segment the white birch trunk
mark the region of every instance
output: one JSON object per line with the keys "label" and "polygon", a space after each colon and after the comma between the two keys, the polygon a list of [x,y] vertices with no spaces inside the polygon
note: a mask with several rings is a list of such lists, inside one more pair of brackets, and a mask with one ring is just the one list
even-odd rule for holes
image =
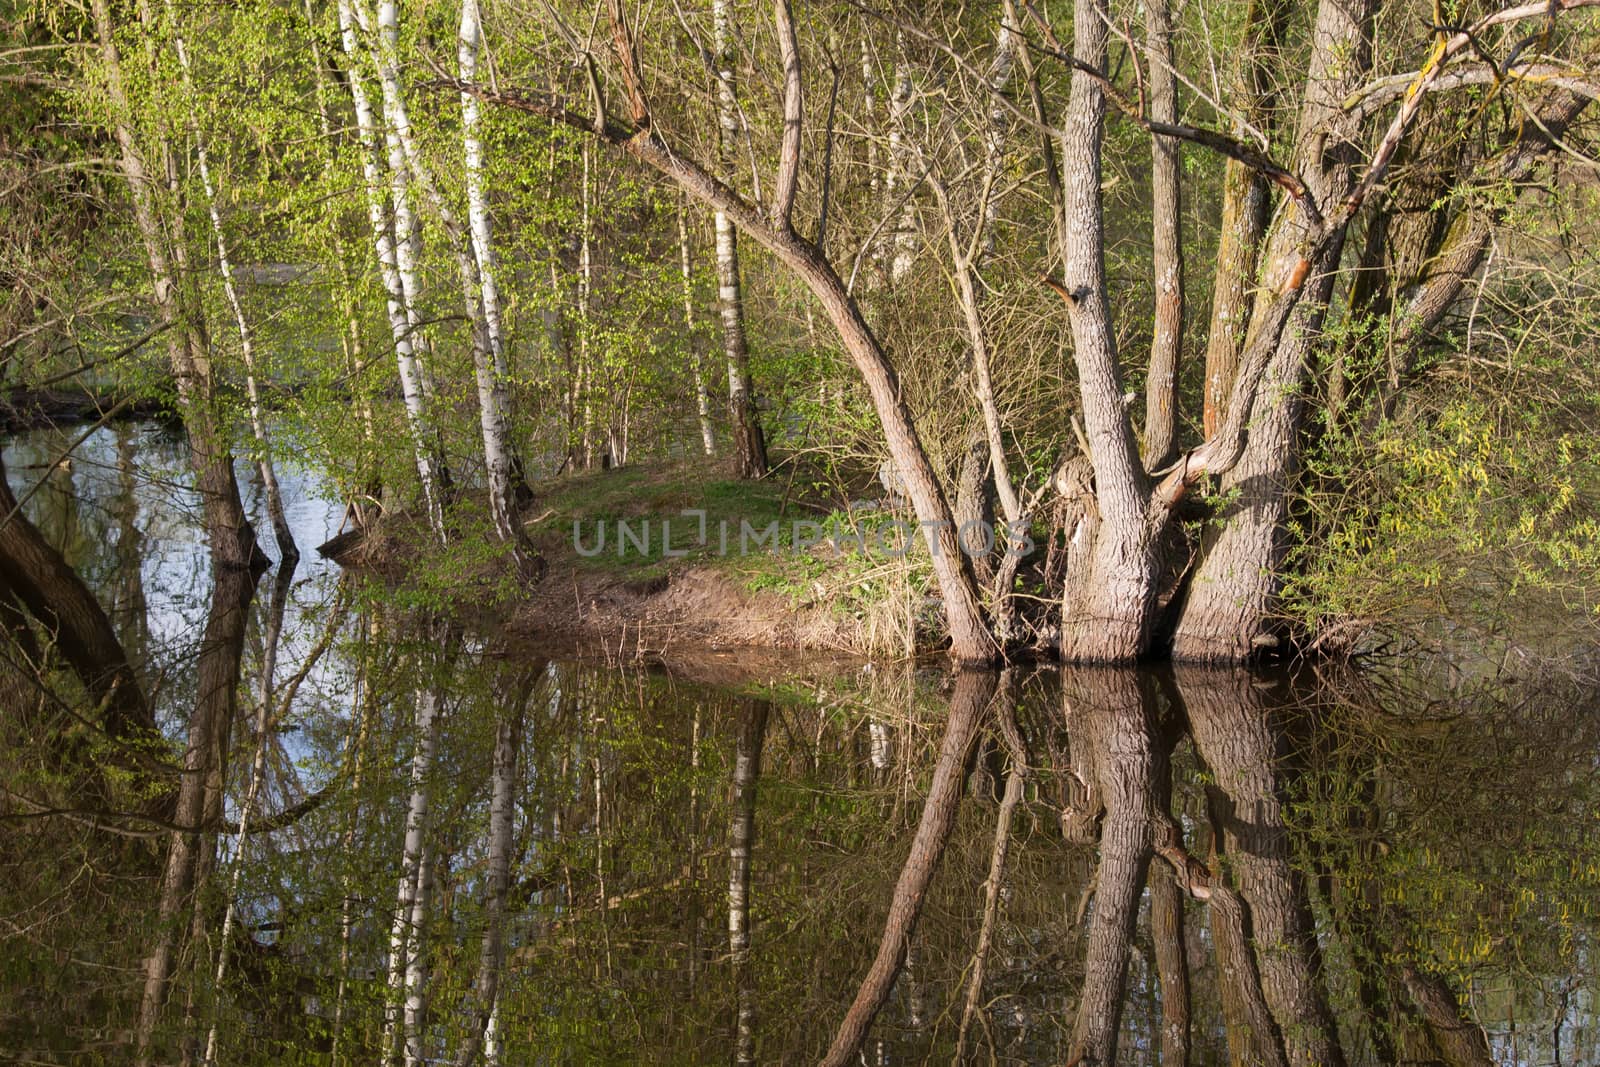
{"label": "white birch trunk", "polygon": [[892,254],[889,276],[891,287],[900,284],[910,272],[916,254],[916,210],[911,187],[911,177],[907,163],[910,152],[906,145],[905,127],[912,104],[913,84],[908,66],[903,62],[897,65],[896,78],[890,99],[889,172],[886,188],[891,207],[896,213],[893,231]]}
{"label": "white birch trunk", "polygon": [[[758,477],[766,474],[767,464],[764,441],[753,402],[736,227],[725,211],[715,211],[715,251],[718,279],[719,306],[729,385],[729,411],[740,477]],[[733,150],[740,133],[734,73],[735,54],[732,30],[732,0],[713,0],[713,34],[717,65],[720,160],[724,179],[731,177]]]}
{"label": "white birch trunk", "polygon": [[341,41],[348,63],[347,80],[357,121],[358,136],[362,149],[362,167],[367,196],[368,216],[381,276],[387,296],[387,308],[414,456],[430,525],[441,541],[445,537],[442,503],[432,452],[428,443],[426,401],[423,390],[423,380],[416,354],[412,309],[400,264],[399,207],[395,209],[397,228],[391,230],[387,217],[377,139],[377,127],[362,73],[362,56],[357,36],[356,13],[353,0],[338,0]]}
{"label": "white birch trunk", "polygon": [[[491,222],[483,179],[483,149],[479,131],[481,107],[478,97],[464,90],[461,95],[464,151],[469,225],[479,276],[484,316],[493,354],[496,378],[503,383],[508,373],[501,309],[496,277],[497,263],[493,250]],[[467,86],[475,84],[482,31],[478,0],[462,0],[458,53],[458,71],[461,82]]]}
{"label": "white birch trunk", "polygon": [[695,323],[691,261],[688,233],[686,197],[680,197],[678,217],[680,268],[682,274],[685,334],[695,395],[697,416],[702,440],[703,454],[709,457],[715,456],[715,439],[710,413],[710,401],[699,351],[694,339]]}

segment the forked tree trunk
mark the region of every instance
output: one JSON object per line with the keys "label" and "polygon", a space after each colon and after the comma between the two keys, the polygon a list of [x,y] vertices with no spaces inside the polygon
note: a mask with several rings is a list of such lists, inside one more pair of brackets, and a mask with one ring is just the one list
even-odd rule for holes
{"label": "forked tree trunk", "polygon": [[[730,425],[734,440],[736,467],[740,478],[760,478],[768,472],[768,460],[765,440],[753,396],[739,257],[737,228],[725,210],[715,210],[715,254],[724,352],[728,371]],[[722,179],[730,179],[740,131],[734,69],[737,56],[732,29],[732,0],[713,0],[713,33],[718,85],[719,160]]]}
{"label": "forked tree trunk", "polygon": [[[1322,0],[1315,25],[1294,155],[1295,165],[1316,203],[1329,207],[1331,232],[1316,234],[1304,211],[1287,210],[1268,242],[1263,269],[1264,288],[1258,297],[1246,346],[1274,336],[1272,355],[1253,397],[1231,397],[1229,406],[1250,400],[1249,432],[1239,462],[1222,477],[1221,487],[1237,494],[1219,526],[1210,531],[1174,639],[1174,657],[1187,660],[1240,661],[1278,644],[1283,634],[1273,615],[1287,546],[1286,518],[1290,495],[1299,467],[1304,388],[1332,293],[1347,223],[1331,215],[1355,189],[1353,168],[1361,157],[1360,127],[1340,105],[1370,70],[1373,0]],[[1296,276],[1306,279],[1282,332],[1267,329],[1277,304],[1275,297]]]}
{"label": "forked tree trunk", "polygon": [[[1066,223],[1059,235],[1065,267],[1063,282],[1095,484],[1094,515],[1085,515],[1069,534],[1084,563],[1069,583],[1063,606],[1059,649],[1065,662],[1130,662],[1145,651],[1151,629],[1155,598],[1157,539],[1146,515],[1150,489],[1123,407],[1123,382],[1112,329],[1104,265],[1104,220],[1102,200],[1102,149],[1106,101],[1100,82],[1083,68],[1073,71],[1060,151]],[[1073,54],[1076,63],[1093,70],[1104,70],[1107,52],[1107,13],[1103,0],[1075,0]]]}

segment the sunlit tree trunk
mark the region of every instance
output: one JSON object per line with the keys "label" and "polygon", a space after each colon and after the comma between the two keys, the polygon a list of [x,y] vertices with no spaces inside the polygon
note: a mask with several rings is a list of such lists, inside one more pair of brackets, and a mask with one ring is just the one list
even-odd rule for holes
{"label": "sunlit tree trunk", "polygon": [[[1266,232],[1272,189],[1266,176],[1230,157],[1225,164],[1216,266],[1205,357],[1203,432],[1208,439],[1219,429],[1233,386],[1250,316],[1260,245]],[[1237,117],[1232,132],[1243,139],[1249,137],[1247,125],[1270,137],[1277,96],[1276,86],[1283,75],[1280,53],[1285,22],[1293,6],[1283,0],[1250,0],[1245,11],[1242,39],[1235,59],[1232,104]]]}
{"label": "sunlit tree trunk", "polygon": [[1068,662],[1126,662],[1144,652],[1152,625],[1158,544],[1146,516],[1150,490],[1123,406],[1123,382],[1112,329],[1104,263],[1104,220],[1102,200],[1102,149],[1106,103],[1103,87],[1086,69],[1105,68],[1108,15],[1102,0],[1075,0],[1073,48],[1075,63],[1060,149],[1065,213],[1060,239],[1064,264],[1063,283],[1095,485],[1094,514],[1084,514],[1068,535],[1084,557],[1064,596],[1060,640],[1061,657]]}
{"label": "sunlit tree trunk", "polygon": [[[765,440],[754,401],[745,324],[744,296],[740,269],[737,228],[725,211],[715,210],[715,253],[723,344],[728,373],[730,425],[734,439],[736,466],[740,477],[757,478],[766,475],[768,464]],[[713,0],[713,33],[718,85],[719,158],[723,179],[731,178],[740,131],[734,67],[737,57],[732,25],[732,0]]]}
{"label": "sunlit tree trunk", "polygon": [[[401,279],[413,313],[418,299],[414,260],[422,248],[420,223],[400,208],[407,203],[413,182],[441,221],[455,258],[467,321],[477,390],[481,434],[489,486],[490,513],[498,536],[520,557],[525,551],[512,479],[516,464],[508,437],[503,366],[503,341],[496,343],[500,328],[498,297],[491,279],[485,284],[476,247],[481,236],[476,219],[470,235],[459,223],[415,141],[400,72],[398,46],[398,9],[393,0],[379,0],[376,12],[376,57],[389,141],[392,193]],[[458,53],[463,87],[471,87],[475,76],[479,26],[470,0],[464,6]],[[469,163],[469,203],[476,183],[470,163],[481,160],[475,107],[462,119]],[[480,187],[475,202],[482,211],[482,254],[486,263],[490,254],[487,208]],[[368,27],[362,0],[356,0],[357,21]],[[463,88],[462,99],[476,104],[476,98]],[[485,298],[495,299],[492,313]],[[401,240],[402,229],[410,239]]]}
{"label": "sunlit tree trunk", "polygon": [[[1259,290],[1245,351],[1271,342],[1271,356],[1251,397],[1230,396],[1230,406],[1248,402],[1249,432],[1238,462],[1221,478],[1223,492],[1237,490],[1237,499],[1208,535],[1173,642],[1176,658],[1237,662],[1278,644],[1282,635],[1273,614],[1287,545],[1287,508],[1299,467],[1300,437],[1305,409],[1304,388],[1333,289],[1347,222],[1315,226],[1303,210],[1289,209],[1267,241],[1262,272],[1265,286]],[[1331,210],[1354,190],[1354,167],[1360,158],[1359,125],[1342,108],[1342,100],[1360,84],[1370,68],[1373,0],[1322,0],[1316,18],[1294,157],[1310,196]],[[1295,289],[1300,293],[1281,325],[1277,320],[1284,306],[1278,294]]]}

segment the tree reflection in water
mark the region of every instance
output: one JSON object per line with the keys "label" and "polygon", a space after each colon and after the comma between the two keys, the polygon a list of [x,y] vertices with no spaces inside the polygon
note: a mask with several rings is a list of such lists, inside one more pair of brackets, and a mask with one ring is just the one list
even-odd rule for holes
{"label": "tree reflection in water", "polygon": [[[1596,691],[1573,680],[1436,684],[1411,674],[1267,676],[1187,669],[943,674],[834,664],[684,661],[685,674],[582,663],[493,634],[444,630],[389,590],[305,562],[294,583],[257,600],[251,575],[223,570],[192,580],[195,555],[118,477],[128,442],[107,438],[103,465],[74,475],[105,494],[103,508],[70,515],[53,496],[0,536],[5,642],[0,758],[0,1059],[117,1061],[200,1062],[214,1021],[216,1063],[460,1062],[893,1062],[1338,1064],[1596,1061],[1594,935],[1600,920]],[[275,682],[257,691],[276,646]]]}

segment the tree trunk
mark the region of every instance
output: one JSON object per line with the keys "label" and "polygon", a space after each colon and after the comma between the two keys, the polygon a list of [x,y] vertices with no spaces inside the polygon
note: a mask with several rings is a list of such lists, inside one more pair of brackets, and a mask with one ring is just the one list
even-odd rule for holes
{"label": "tree trunk", "polygon": [[[1220,428],[1235,379],[1250,317],[1260,245],[1265,235],[1271,203],[1269,179],[1232,157],[1225,163],[1217,261],[1205,360],[1203,431],[1208,440]],[[1282,0],[1250,0],[1245,13],[1244,30],[1235,65],[1232,103],[1239,116],[1232,131],[1236,137],[1248,137],[1246,123],[1270,138],[1278,94],[1275,87],[1282,75],[1281,51],[1284,26],[1292,6]]]}
{"label": "tree trunk", "polygon": [[[1152,136],[1152,273],[1155,289],[1153,332],[1146,386],[1146,412],[1144,430],[1144,456],[1146,468],[1153,471],[1166,467],[1176,454],[1178,375],[1183,336],[1184,292],[1181,229],[1181,168],[1180,141],[1173,137]],[[1178,108],[1172,17],[1168,0],[1145,0],[1150,117],[1154,122],[1177,123]]]}
{"label": "tree trunk", "polygon": [[708,391],[701,359],[695,336],[693,281],[687,221],[687,196],[680,196],[678,208],[678,225],[680,260],[683,289],[685,339],[695,395],[696,411],[701,437],[703,454],[708,457],[715,456],[715,442]]}
{"label": "tree trunk", "polygon": [[[1349,219],[1332,218],[1317,229],[1301,210],[1289,210],[1269,239],[1263,275],[1266,284],[1257,299],[1246,350],[1270,340],[1275,346],[1258,385],[1248,397],[1234,395],[1229,404],[1250,402],[1249,432],[1240,459],[1222,478],[1222,491],[1237,490],[1237,500],[1209,534],[1174,639],[1174,657],[1187,660],[1242,661],[1278,644],[1283,636],[1274,615],[1287,545],[1285,523],[1290,493],[1299,468],[1301,430],[1305,406],[1303,389],[1331,296]],[[1371,63],[1370,35],[1375,0],[1321,0],[1293,159],[1311,197],[1332,209],[1354,191],[1353,169],[1361,156],[1358,125],[1340,104],[1364,79]],[[1274,321],[1283,308],[1278,294],[1294,289],[1298,277],[1300,294],[1280,332]]]}
{"label": "tree trunk", "polygon": [[[737,474],[743,478],[763,478],[768,469],[765,439],[753,398],[736,227],[727,212],[715,210],[715,253],[723,344],[728,371],[730,425],[733,432]],[[737,57],[731,26],[732,0],[713,0],[713,32],[718,84],[719,161],[723,179],[730,180],[740,132],[734,68]]]}
{"label": "tree trunk", "polygon": [[[457,251],[466,312],[473,321],[473,354],[492,520],[501,539],[509,547],[520,568],[525,570],[533,564],[519,516],[518,498],[531,495],[522,474],[522,465],[511,440],[507,380],[508,368],[487,199],[482,178],[483,149],[479,134],[480,100],[465,88],[461,94],[462,118],[470,241],[454,225],[446,224]],[[457,66],[463,86],[474,85],[481,34],[477,0],[462,0]],[[448,217],[448,207],[430,179],[428,187],[442,217]]]}
{"label": "tree trunk", "polygon": [[[365,85],[364,52],[357,35],[355,0],[337,0],[342,46],[349,65],[345,75],[355,112],[367,201],[368,217],[381,276],[387,296],[387,309],[414,458],[429,524],[438,538],[444,537],[441,473],[436,449],[432,448],[422,371],[416,354],[420,336],[415,334],[410,289],[405,280],[410,262],[410,249],[402,253],[401,246],[409,243],[409,208],[395,203],[393,227],[385,198],[375,118]],[[404,190],[405,182],[403,174],[391,180],[391,193]],[[389,166],[397,164],[396,151],[389,153]]]}
{"label": "tree trunk", "polygon": [[[1106,101],[1101,84],[1084,69],[1074,69],[1060,153],[1066,224],[1059,235],[1065,267],[1062,291],[1067,301],[1076,369],[1095,480],[1096,523],[1081,525],[1072,537],[1094,535],[1086,550],[1087,567],[1070,582],[1063,606],[1059,651],[1066,662],[1130,662],[1145,650],[1151,629],[1155,596],[1156,542],[1146,517],[1150,491],[1123,406],[1123,382],[1112,330],[1104,266],[1104,227],[1101,159]],[[1073,45],[1074,61],[1087,69],[1104,70],[1107,51],[1107,13],[1103,0],[1076,0]]]}
{"label": "tree trunk", "polygon": [[243,511],[223,422],[215,401],[209,353],[199,304],[184,305],[192,282],[172,266],[181,249],[181,234],[170,242],[154,193],[154,186],[138,148],[132,124],[135,119],[128,98],[108,0],[91,0],[120,166],[132,203],[135,225],[144,248],[153,283],[153,303],[159,323],[164,328],[170,363],[188,436],[190,464],[201,501],[214,566],[250,568],[262,559],[254,532]]}
{"label": "tree trunk", "polygon": [[166,0],[165,11],[181,73],[188,110],[188,127],[195,143],[197,163],[217,251],[217,263],[226,299],[236,323],[244,367],[250,424],[257,451],[256,463],[265,494],[268,513],[282,561],[292,566],[299,553],[285,514],[281,493],[273,465],[263,411],[252,332],[237,291],[226,235],[218,205],[216,188],[212,178],[207,145],[196,111],[196,93],[188,50],[172,0]]}
{"label": "tree trunk", "polygon": [[[686,155],[671,148],[651,121],[642,89],[635,89],[630,102],[636,118],[649,128],[640,131],[607,118],[598,128],[589,118],[539,99],[485,92],[485,98],[583,131],[657,170],[695,198],[726,215],[739,230],[758,241],[810,289],[829,318],[868,389],[891,456],[901,475],[929,548],[950,635],[952,658],[963,664],[991,663],[997,651],[984,619],[970,569],[962,556],[947,500],[907,408],[893,364],[870,329],[844,281],[816,247],[796,233],[786,213],[775,219],[751,204]],[[632,49],[632,39],[617,2],[610,12],[619,53],[630,72],[626,80],[636,86],[642,81]],[[799,111],[799,80],[786,78],[786,107]],[[792,172],[800,163],[798,136],[785,153],[785,164]]]}

